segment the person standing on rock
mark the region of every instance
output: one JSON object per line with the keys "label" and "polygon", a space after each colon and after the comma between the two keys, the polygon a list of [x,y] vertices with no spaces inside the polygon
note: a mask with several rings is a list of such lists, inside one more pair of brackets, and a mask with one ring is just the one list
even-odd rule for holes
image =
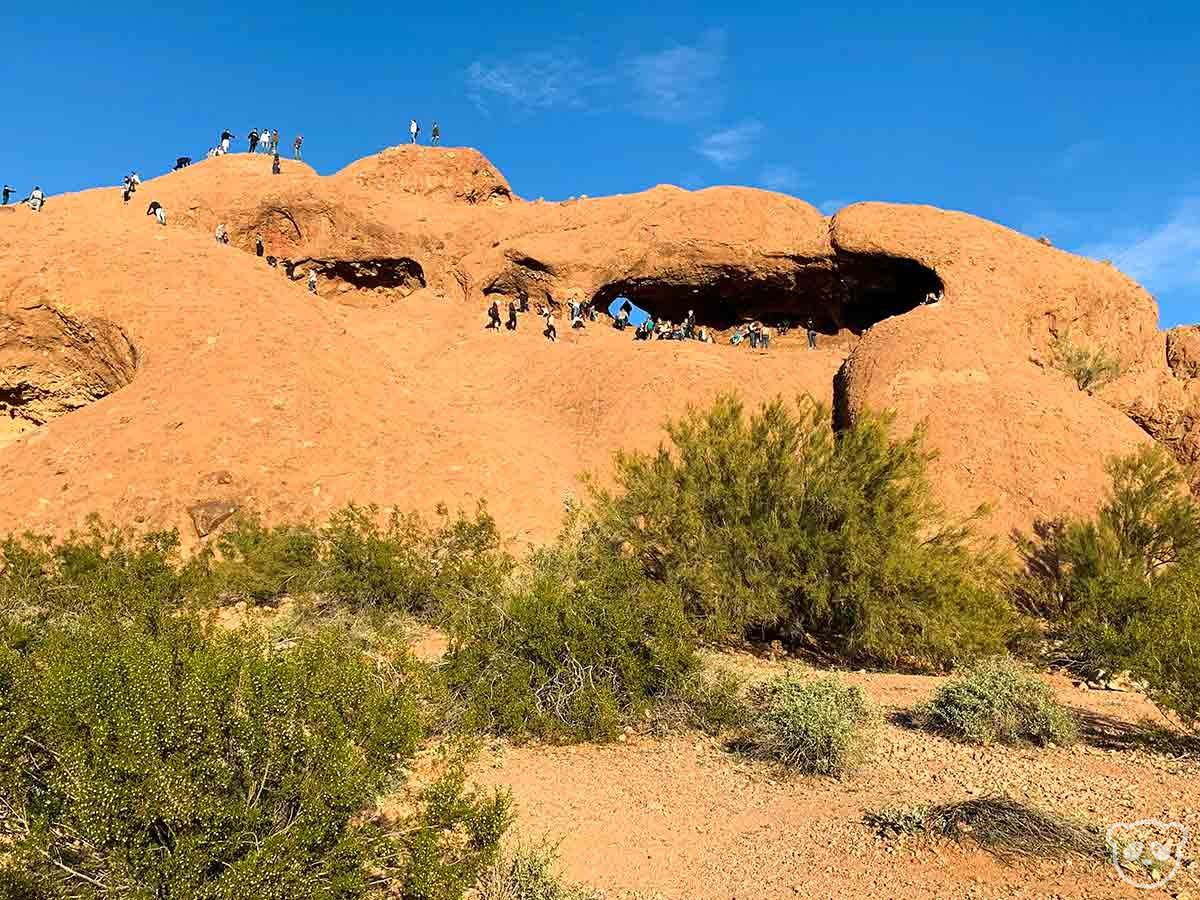
{"label": "person standing on rock", "polygon": [[259,153],[270,154],[271,132],[269,129],[265,128],[260,131]]}
{"label": "person standing on rock", "polygon": [[277,152],[273,155],[272,170],[272,174],[277,175],[281,173],[281,167],[280,158]]}
{"label": "person standing on rock", "polygon": [[15,189],[5,183],[2,190],[3,200],[3,205],[8,205],[11,196]]}
{"label": "person standing on rock", "polygon": [[487,330],[499,330],[501,325],[501,320],[498,302],[493,300],[488,310],[488,323],[486,327]]}
{"label": "person standing on rock", "polygon": [[254,153],[259,143],[260,138],[258,130],[253,128],[248,137],[249,145],[249,153]]}
{"label": "person standing on rock", "polygon": [[546,338],[551,342],[556,342],[557,336],[552,309],[546,309],[546,327],[543,333]]}
{"label": "person standing on rock", "polygon": [[256,256],[260,258],[264,257],[265,247],[264,242],[261,235],[256,235],[255,242],[255,248]]}
{"label": "person standing on rock", "polygon": [[229,238],[227,229],[224,223],[220,223],[217,227],[214,234],[215,239],[218,244],[225,245],[229,244]]}
{"label": "person standing on rock", "polygon": [[417,142],[420,129],[416,119],[414,118],[410,120],[410,142],[415,145]]}
{"label": "person standing on rock", "polygon": [[435,120],[432,125],[431,134],[431,145],[435,146],[440,145],[440,140],[441,136],[439,123]]}
{"label": "person standing on rock", "polygon": [[808,345],[809,349],[816,349],[817,345],[817,333],[812,319],[811,318],[807,320],[806,326]]}
{"label": "person standing on rock", "polygon": [[317,275],[315,269],[310,269],[308,273],[307,286],[311,294],[317,294]]}
{"label": "person standing on rock", "polygon": [[228,153],[231,141],[233,136],[231,132],[227,130],[224,130],[221,135],[221,139],[220,144],[222,153]]}
{"label": "person standing on rock", "polygon": [[165,210],[158,201],[152,201],[147,210],[147,215],[153,215],[161,226],[166,226],[166,215]]}
{"label": "person standing on rock", "polygon": [[301,151],[303,140],[303,135],[297,135],[293,144],[294,158],[298,160],[302,159],[302,155]]}
{"label": "person standing on rock", "polygon": [[508,330],[516,332],[517,326],[517,310],[515,302],[510,300],[507,307],[508,317],[506,326]]}

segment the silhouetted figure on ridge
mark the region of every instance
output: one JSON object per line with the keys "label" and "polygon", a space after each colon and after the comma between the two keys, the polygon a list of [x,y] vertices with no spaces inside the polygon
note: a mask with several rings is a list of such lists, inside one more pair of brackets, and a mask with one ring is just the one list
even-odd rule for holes
{"label": "silhouetted figure on ridge", "polygon": [[435,120],[432,125],[431,134],[431,145],[436,146],[440,144],[441,135],[439,123]]}
{"label": "silhouetted figure on ridge", "polygon": [[302,159],[302,155],[301,151],[303,140],[303,135],[297,135],[293,144],[294,158],[298,160]]}
{"label": "silhouetted figure on ridge", "polygon": [[252,129],[248,136],[249,148],[248,152],[253,153],[255,152],[260,140],[259,132],[255,129]]}
{"label": "silhouetted figure on ridge", "polygon": [[416,119],[415,118],[410,120],[410,141],[413,145],[417,143],[420,129]]}
{"label": "silhouetted figure on ridge", "polygon": [[8,205],[11,196],[15,189],[7,184],[4,184],[2,189],[3,203],[2,205]]}

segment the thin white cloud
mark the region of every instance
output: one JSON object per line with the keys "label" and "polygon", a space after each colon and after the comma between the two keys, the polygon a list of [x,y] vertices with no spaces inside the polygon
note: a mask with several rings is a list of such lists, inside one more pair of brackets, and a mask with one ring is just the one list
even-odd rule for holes
{"label": "thin white cloud", "polygon": [[1200,196],[1188,197],[1178,204],[1172,216],[1162,224],[1119,238],[1086,246],[1081,252],[1094,258],[1111,260],[1117,267],[1155,293],[1190,288],[1200,288]]}
{"label": "thin white cloud", "polygon": [[759,183],[771,190],[782,192],[792,192],[800,187],[800,181],[799,174],[791,167],[775,165],[768,165],[760,172]]}
{"label": "thin white cloud", "polygon": [[677,44],[660,51],[635,57],[630,65],[638,109],[648,117],[670,122],[682,122],[702,118],[718,111],[723,101],[720,78],[725,62],[725,33],[715,29],[704,33],[696,44]]}
{"label": "thin white cloud", "polygon": [[584,105],[586,91],[600,80],[572,53],[543,51],[524,54],[505,61],[490,63],[478,60],[469,65],[466,75],[469,95],[479,108],[486,108],[488,99],[500,99],[514,106],[530,109],[544,109],[558,106],[579,107]]}
{"label": "thin white cloud", "polygon": [[748,159],[754,152],[757,143],[764,133],[765,129],[761,122],[754,120],[747,120],[731,128],[716,132],[705,137],[697,147],[697,151],[718,166],[728,167]]}

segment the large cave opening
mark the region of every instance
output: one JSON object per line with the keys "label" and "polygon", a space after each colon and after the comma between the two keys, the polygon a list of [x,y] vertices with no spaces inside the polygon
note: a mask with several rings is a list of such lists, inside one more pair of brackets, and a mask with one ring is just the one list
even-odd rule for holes
{"label": "large cave opening", "polygon": [[103,319],[74,316],[46,305],[0,312],[0,444],[28,430],[87,405],[123,387],[132,381],[138,365],[138,352],[121,328]]}
{"label": "large cave opening", "polygon": [[408,296],[417,290],[426,287],[425,273],[421,265],[411,258],[399,257],[395,258],[343,259],[321,259],[307,258],[296,261],[284,260],[283,264],[288,277],[293,280],[305,279],[309,270],[315,270],[318,276],[318,292],[348,305],[370,307],[387,305]]}
{"label": "large cave opening", "polygon": [[929,295],[940,295],[944,284],[933,270],[913,260],[885,255],[837,253],[833,257],[800,261],[792,268],[768,273],[732,266],[712,268],[684,275],[665,274],[612,281],[602,286],[591,299],[603,310],[615,297],[624,296],[657,318],[677,322],[694,310],[697,323],[721,332],[749,321],[760,321],[767,325],[802,324],[811,319],[818,332],[832,335],[846,330],[858,335],[880,321],[903,314],[924,303]]}

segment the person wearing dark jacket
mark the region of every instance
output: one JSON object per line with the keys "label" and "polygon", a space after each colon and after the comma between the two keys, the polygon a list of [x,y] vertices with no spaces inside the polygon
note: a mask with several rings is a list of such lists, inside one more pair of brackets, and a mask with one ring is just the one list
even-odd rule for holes
{"label": "person wearing dark jacket", "polygon": [[3,205],[8,205],[11,195],[16,189],[4,183],[2,192],[3,198]]}
{"label": "person wearing dark jacket", "polygon": [[515,303],[511,300],[510,300],[507,307],[508,314],[507,325],[507,329],[514,332],[517,328],[517,309]]}
{"label": "person wearing dark jacket", "polygon": [[493,300],[488,310],[488,323],[486,328],[490,330],[493,329],[498,330],[501,325],[501,321],[498,302]]}
{"label": "person wearing dark jacket", "polygon": [[249,146],[249,152],[253,153],[255,152],[260,139],[257,129],[252,129],[248,136]]}
{"label": "person wearing dark jacket", "polygon": [[435,120],[432,125],[431,134],[431,145],[439,145],[441,136],[439,123]]}
{"label": "person wearing dark jacket", "polygon": [[264,256],[265,248],[264,242],[261,235],[256,235],[255,244],[255,248],[256,256],[260,258]]}
{"label": "person wearing dark jacket", "polygon": [[281,168],[280,157],[276,152],[273,157],[272,168],[272,174],[277,175],[281,173]]}

